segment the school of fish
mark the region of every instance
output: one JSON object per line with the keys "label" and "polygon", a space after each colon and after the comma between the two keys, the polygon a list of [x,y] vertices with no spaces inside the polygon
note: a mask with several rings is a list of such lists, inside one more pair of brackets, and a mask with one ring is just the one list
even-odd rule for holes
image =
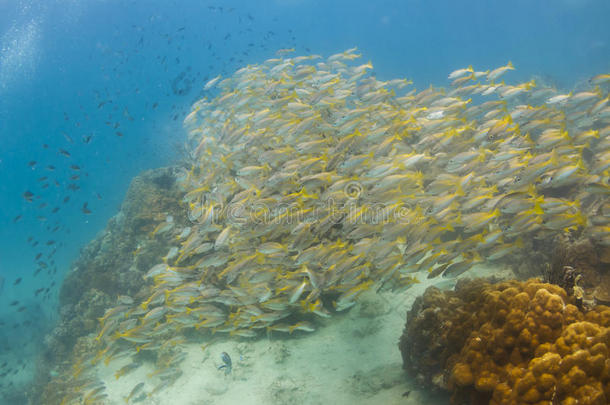
{"label": "school of fish", "polygon": [[[610,246],[610,75],[603,74],[590,79],[587,87],[564,94],[531,81],[515,85],[506,84],[502,77],[514,68],[511,63],[490,71],[477,71],[470,67],[452,71],[448,89],[430,87],[418,93],[405,78],[380,82],[372,73],[372,63],[356,64],[356,48],[323,59],[317,55],[289,57],[290,49],[261,64],[244,67],[228,78],[217,77],[206,84],[205,90],[218,89],[217,98],[198,100],[185,120],[192,165],[180,178],[190,225],[178,228],[170,216],[154,230],[174,241],[162,263],[153,266],[144,278],[150,293],[141,303],[125,296],[101,318],[96,341],[101,350],[75,365],[75,382],[98,362],[132,355],[135,369],[139,352],[180,346],[183,330],[248,338],[267,334],[315,331],[315,319],[350,308],[364,291],[385,288],[402,289],[417,281],[412,274],[425,269],[430,276],[456,277],[480,262],[507,262],[512,254],[538,240],[564,233],[587,235],[594,244]],[[151,393],[172,383],[181,373],[178,365],[182,358],[178,349],[155,374],[160,382]],[[94,403],[105,394],[94,381],[82,380],[79,390],[65,399]]]}

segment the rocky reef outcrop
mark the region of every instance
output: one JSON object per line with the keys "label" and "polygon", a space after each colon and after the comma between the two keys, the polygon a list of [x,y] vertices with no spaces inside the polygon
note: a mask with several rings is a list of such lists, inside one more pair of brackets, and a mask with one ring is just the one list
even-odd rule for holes
{"label": "rocky reef outcrop", "polygon": [[30,396],[30,403],[40,403],[41,394],[46,391],[44,403],[54,403],[47,398],[62,391],[61,387],[47,385],[63,366],[69,367],[79,338],[94,333],[99,325],[98,318],[102,317],[107,309],[115,305],[119,296],[137,296],[143,287],[142,274],[167,253],[167,244],[163,239],[150,236],[156,225],[170,216],[178,223],[188,221],[180,203],[183,195],[176,182],[178,167],[166,167],[146,171],[133,179],[119,213],[110,219],[105,229],[83,248],[79,257],[72,265],[61,287],[60,294],[60,317],[54,331],[45,338],[45,350],[39,359],[36,379]]}

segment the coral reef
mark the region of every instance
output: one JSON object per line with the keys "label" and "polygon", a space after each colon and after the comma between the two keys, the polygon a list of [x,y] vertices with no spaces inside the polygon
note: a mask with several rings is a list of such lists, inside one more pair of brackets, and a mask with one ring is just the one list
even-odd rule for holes
{"label": "coral reef", "polygon": [[574,295],[578,300],[578,304],[591,306],[597,304],[610,305],[610,246],[597,245],[589,237],[583,236],[575,240],[566,235],[558,235],[553,242],[554,247],[550,249],[553,253],[547,265],[547,269],[543,272],[545,281],[551,283],[559,285],[565,289],[569,295]]}
{"label": "coral reef", "polygon": [[81,338],[96,331],[99,326],[98,318],[104,315],[105,310],[115,304],[119,295],[136,296],[144,286],[141,275],[154,263],[159,262],[166,251],[167,242],[162,239],[150,237],[150,233],[158,223],[171,214],[176,222],[186,222],[185,212],[179,208],[183,194],[175,184],[176,167],[169,167],[146,171],[133,179],[119,213],[108,221],[107,228],[83,248],[80,256],[73,264],[62,285],[60,292],[60,318],[52,333],[45,338],[46,350],[39,359],[36,381],[29,396],[32,403],[41,403],[39,399],[44,391],[45,403],[51,404],[62,400],[56,395],[63,390],[62,383],[67,381],[59,377],[51,383],[50,373],[57,374],[56,369],[67,368],[72,374],[70,360],[88,351],[79,349],[83,345],[92,344]]}
{"label": "coral reef", "polygon": [[482,293],[488,285],[484,280],[478,279],[473,281],[461,280],[456,284],[455,291],[442,291],[435,287],[428,288],[422,296],[418,296],[407,316],[407,322],[399,344],[405,369],[413,374],[421,384],[428,385],[436,384],[442,386],[444,367],[450,357],[459,352],[464,345],[470,331],[474,330],[480,326],[477,318],[471,315],[477,310]]}
{"label": "coral reef", "polygon": [[435,288],[430,288],[417,300],[408,315],[408,322],[399,344],[403,358],[405,369],[417,375],[422,383],[433,384],[452,391],[453,404],[487,404],[606,404],[610,396],[610,308],[600,305],[585,313],[574,305],[576,298],[569,296],[562,287],[533,280],[524,282],[510,281],[493,284],[482,279],[457,283],[455,291],[442,292]]}
{"label": "coral reef", "polygon": [[[185,338],[226,332],[231,337],[255,338],[264,332],[313,332],[317,327],[312,321],[352,308],[366,291],[409,288],[416,280],[412,273],[428,269],[430,277],[454,278],[483,262],[512,262],[537,240],[547,240],[558,234],[585,235],[603,247],[608,241],[605,216],[594,213],[608,193],[603,155],[610,146],[596,129],[602,120],[579,110],[572,114],[572,103],[547,107],[553,89],[534,90],[535,81],[497,91],[488,84],[513,65],[485,73],[455,79],[450,90],[402,91],[409,83],[405,78],[381,82],[370,72],[373,64],[353,65],[351,61],[360,57],[355,48],[320,61],[318,55],[275,58],[237,70],[231,77],[211,79],[203,88],[219,87],[218,97],[198,100],[186,118],[189,169],[161,172],[146,181],[136,181],[121,212],[69,276],[62,290],[62,303],[74,305],[71,315],[79,317],[76,336],[91,332],[97,318],[102,318],[95,336],[99,350],[77,360],[92,365],[121,353],[139,361],[143,351],[155,356],[158,373],[173,373],[181,355],[164,350]],[[447,319],[447,335],[437,351],[448,362],[458,362],[460,349],[470,343]],[[549,330],[535,331],[537,340],[552,342],[561,332],[555,324],[564,314],[546,313],[546,297],[540,297],[542,313],[531,315],[533,322],[550,322]],[[480,308],[476,306],[455,315],[475,331],[485,326],[470,316]],[[361,337],[375,332],[374,322],[350,335]],[[506,347],[492,356],[494,362],[512,358]],[[489,102],[479,103],[466,96],[476,91],[481,97],[491,95]],[[580,156],[585,144],[590,150],[586,166]],[[76,308],[85,296],[95,307]],[[607,93],[585,97],[591,105]],[[101,312],[118,293],[116,306]],[[520,356],[533,356],[536,345]],[[189,221],[179,211],[181,201]],[[564,291],[560,302],[571,300]],[[83,391],[75,399],[89,395]]]}

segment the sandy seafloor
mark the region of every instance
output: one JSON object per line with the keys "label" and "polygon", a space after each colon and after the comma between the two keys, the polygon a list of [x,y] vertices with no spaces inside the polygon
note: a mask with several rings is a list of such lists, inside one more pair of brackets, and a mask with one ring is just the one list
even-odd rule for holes
{"label": "sandy seafloor", "polygon": [[[187,356],[180,366],[184,373],[174,384],[137,402],[143,404],[204,405],[245,404],[251,405],[378,404],[424,404],[431,405],[448,403],[448,395],[422,390],[402,369],[402,360],[398,345],[408,311],[416,298],[430,285],[437,285],[440,289],[452,288],[456,279],[436,278],[428,281],[425,274],[415,274],[421,282],[400,293],[389,292],[369,293],[361,296],[357,304],[345,313],[317,322],[318,329],[314,333],[296,332],[291,336],[276,332],[273,336],[247,340],[220,335],[204,350],[197,344],[181,345]],[[160,380],[146,375],[154,371],[154,363],[144,363],[141,367],[117,380],[113,373],[131,361],[128,357],[98,366],[98,377],[106,383],[107,405],[125,404],[125,398],[137,383],[146,382],[142,392],[151,392]],[[515,278],[509,269],[478,266],[459,277],[473,277],[493,275],[503,278]],[[218,369],[223,351],[229,353],[233,361],[233,371],[228,375]]]}

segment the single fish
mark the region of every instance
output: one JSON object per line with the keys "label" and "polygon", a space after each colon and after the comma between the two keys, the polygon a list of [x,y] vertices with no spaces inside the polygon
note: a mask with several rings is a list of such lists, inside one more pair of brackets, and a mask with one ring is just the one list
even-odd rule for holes
{"label": "single fish", "polygon": [[231,373],[232,369],[232,361],[230,357],[226,352],[222,352],[221,356],[221,360],[225,363],[219,366],[218,365],[218,370],[225,368],[225,375],[227,375]]}
{"label": "single fish", "polygon": [[32,202],[34,197],[34,194],[28,190],[26,190],[23,194],[23,198],[28,202]]}
{"label": "single fish", "polygon": [[140,392],[141,392],[144,386],[144,384],[142,381],[135,386],[134,387],[130,393],[125,399],[125,403],[129,403],[129,401],[133,398]]}

